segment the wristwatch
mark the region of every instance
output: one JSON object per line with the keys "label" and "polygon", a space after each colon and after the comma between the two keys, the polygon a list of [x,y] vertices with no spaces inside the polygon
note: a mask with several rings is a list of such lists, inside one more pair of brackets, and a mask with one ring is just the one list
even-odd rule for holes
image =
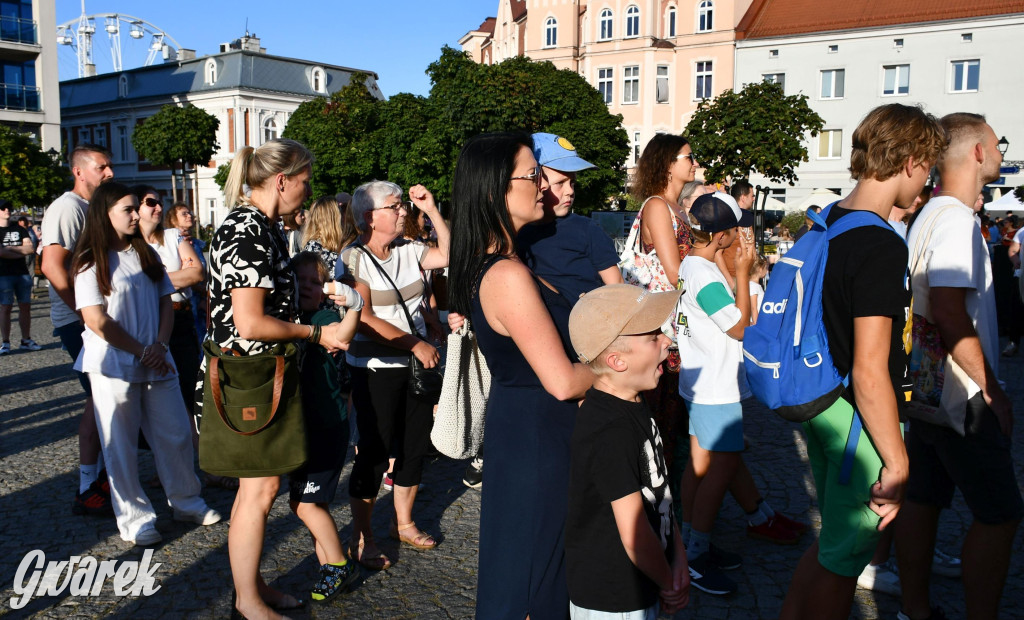
{"label": "wristwatch", "polygon": [[158,344],[164,349],[165,353],[169,352],[169,346],[168,344],[164,342],[158,341],[157,344]]}

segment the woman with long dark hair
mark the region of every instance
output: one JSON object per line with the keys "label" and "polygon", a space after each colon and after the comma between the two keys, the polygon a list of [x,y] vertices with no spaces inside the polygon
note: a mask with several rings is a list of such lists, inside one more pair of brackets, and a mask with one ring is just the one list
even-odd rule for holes
{"label": "woman with long dark hair", "polygon": [[139,545],[154,545],[162,539],[156,527],[156,514],[139,481],[137,447],[140,428],[145,433],[175,519],[209,525],[220,521],[221,515],[208,507],[199,495],[201,485],[193,469],[193,449],[190,428],[169,347],[173,318],[170,295],[175,291],[158,256],[139,233],[138,200],[128,187],[112,182],[101,185],[93,194],[72,264],[77,308],[82,314],[86,327],[83,337],[83,349],[74,368],[88,375],[92,389],[99,435],[109,478],[112,502],[121,538]]}
{"label": "woman with long dark hair", "polygon": [[594,380],[591,371],[574,360],[568,333],[569,303],[562,295],[532,274],[515,253],[515,239],[520,228],[543,217],[543,192],[547,184],[532,152],[533,144],[528,134],[483,134],[468,141],[459,157],[454,176],[452,215],[453,236],[450,269],[450,300],[453,311],[468,316],[493,375],[484,434],[488,471],[482,494],[479,565],[476,614],[478,618],[566,618],[569,604],[564,555],[564,527],[566,514],[570,439],[579,400]]}
{"label": "woman with long dark hair", "polygon": [[[692,184],[698,164],[686,137],[670,134],[657,134],[648,143],[639,159],[631,192],[634,197],[644,204],[639,216],[641,223],[641,244],[644,252],[654,251],[664,269],[671,286],[677,286],[679,265],[692,248],[693,240],[686,212],[688,208],[675,201],[687,185],[692,191],[699,188]],[[657,388],[644,394],[657,422],[664,445],[664,452],[673,482],[678,482],[679,468],[674,466],[675,447],[679,436],[686,432],[686,416],[685,405],[678,393],[680,361],[678,349],[674,338]],[[664,290],[653,280],[649,289],[653,291]]]}

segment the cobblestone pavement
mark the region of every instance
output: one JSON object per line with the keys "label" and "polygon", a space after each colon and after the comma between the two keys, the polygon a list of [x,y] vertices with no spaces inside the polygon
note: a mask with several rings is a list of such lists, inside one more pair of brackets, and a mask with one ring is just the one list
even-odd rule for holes
{"label": "cobblestone pavement", "polygon": [[[0,359],[0,595],[0,616],[54,618],[228,618],[231,594],[226,522],[205,528],[173,522],[161,489],[146,489],[159,513],[158,527],[165,539],[152,556],[161,589],[150,597],[117,598],[109,581],[98,596],[46,596],[35,598],[22,610],[10,608],[15,573],[24,555],[41,549],[49,560],[67,560],[72,556],[92,555],[99,560],[139,559],[143,552],[121,541],[112,518],[72,517],[70,506],[77,480],[77,426],[82,404],[82,390],[70,370],[69,358],[51,332],[46,301],[33,305],[33,334],[44,350],[33,353],[16,351]],[[415,514],[419,526],[439,537],[440,547],[426,552],[397,547],[387,536],[390,493],[381,494],[374,528],[384,550],[399,560],[389,572],[365,573],[352,592],[293,618],[470,618],[473,614],[477,563],[479,494],[460,484],[465,463],[439,460],[429,464]],[[796,546],[782,547],[746,538],[741,510],[727,498],[715,532],[718,545],[744,553],[744,566],[730,574],[741,583],[737,594],[723,599],[693,591],[690,607],[675,618],[776,618],[797,561],[813,538],[809,534]],[[745,457],[758,484],[774,508],[817,526],[820,520],[800,429],[783,422],[764,409],[749,410],[747,432],[752,444]],[[279,496],[271,514],[261,570],[269,582],[284,591],[304,595],[318,571],[307,532]],[[1002,607],[1003,617],[1024,617],[1024,554],[1019,534]],[[938,547],[955,554],[971,519],[958,495],[954,509],[943,513]],[[858,589],[853,614],[855,618],[894,618],[899,606],[895,598]],[[953,618],[964,616],[962,585],[956,579],[933,578],[933,601],[942,603]],[[1019,414],[1024,411],[1024,359],[1002,360],[1002,371]],[[346,468],[333,511],[344,541],[350,535],[350,513],[345,497]],[[223,489],[206,489],[203,495],[213,507],[228,515],[234,495]],[[1018,480],[1024,479],[1024,423],[1018,422],[1014,439]],[[144,452],[140,456],[143,481],[153,476],[152,457]]]}

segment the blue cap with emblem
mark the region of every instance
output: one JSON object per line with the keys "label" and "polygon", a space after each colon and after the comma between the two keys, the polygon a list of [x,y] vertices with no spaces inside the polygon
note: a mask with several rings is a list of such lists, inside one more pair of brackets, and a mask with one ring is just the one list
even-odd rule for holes
{"label": "blue cap with emblem", "polygon": [[534,133],[532,137],[534,142],[534,154],[539,165],[563,172],[575,172],[597,167],[579,157],[575,148],[567,139],[550,133]]}

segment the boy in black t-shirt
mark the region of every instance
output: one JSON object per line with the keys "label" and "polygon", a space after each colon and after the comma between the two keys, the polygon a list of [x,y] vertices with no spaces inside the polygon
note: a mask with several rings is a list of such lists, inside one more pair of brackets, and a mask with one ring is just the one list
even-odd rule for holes
{"label": "boy in black t-shirt", "polygon": [[612,284],[583,295],[572,311],[569,323],[571,340],[582,363],[589,364],[596,375],[594,386],[587,393],[572,436],[566,543],[567,573],[573,620],[614,617],[638,620],[653,620],[657,615],[659,599],[664,612],[672,614],[688,603],[689,577],[686,553],[671,510],[672,502],[662,445],[656,424],[639,393],[656,387],[670,343],[660,327],[672,315],[681,291],[652,294],[632,285]]}
{"label": "boy in black t-shirt", "polygon": [[[831,407],[803,424],[822,517],[819,540],[802,556],[781,611],[781,619],[836,619],[849,617],[858,576],[871,559],[882,529],[892,523],[902,502],[908,474],[908,460],[900,429],[899,412],[904,401],[910,300],[907,246],[889,226],[860,226],[830,240],[822,291],[823,319],[836,372],[850,380],[847,390]],[[946,134],[936,119],[918,107],[892,104],[871,110],[853,133],[850,171],[857,184],[850,194],[831,207],[826,223],[830,226],[853,211],[872,211],[883,225],[893,206],[909,208],[923,188],[932,166],[947,144]],[[844,451],[856,445],[850,468],[844,476]],[[855,415],[864,423],[857,437],[849,437]]]}

